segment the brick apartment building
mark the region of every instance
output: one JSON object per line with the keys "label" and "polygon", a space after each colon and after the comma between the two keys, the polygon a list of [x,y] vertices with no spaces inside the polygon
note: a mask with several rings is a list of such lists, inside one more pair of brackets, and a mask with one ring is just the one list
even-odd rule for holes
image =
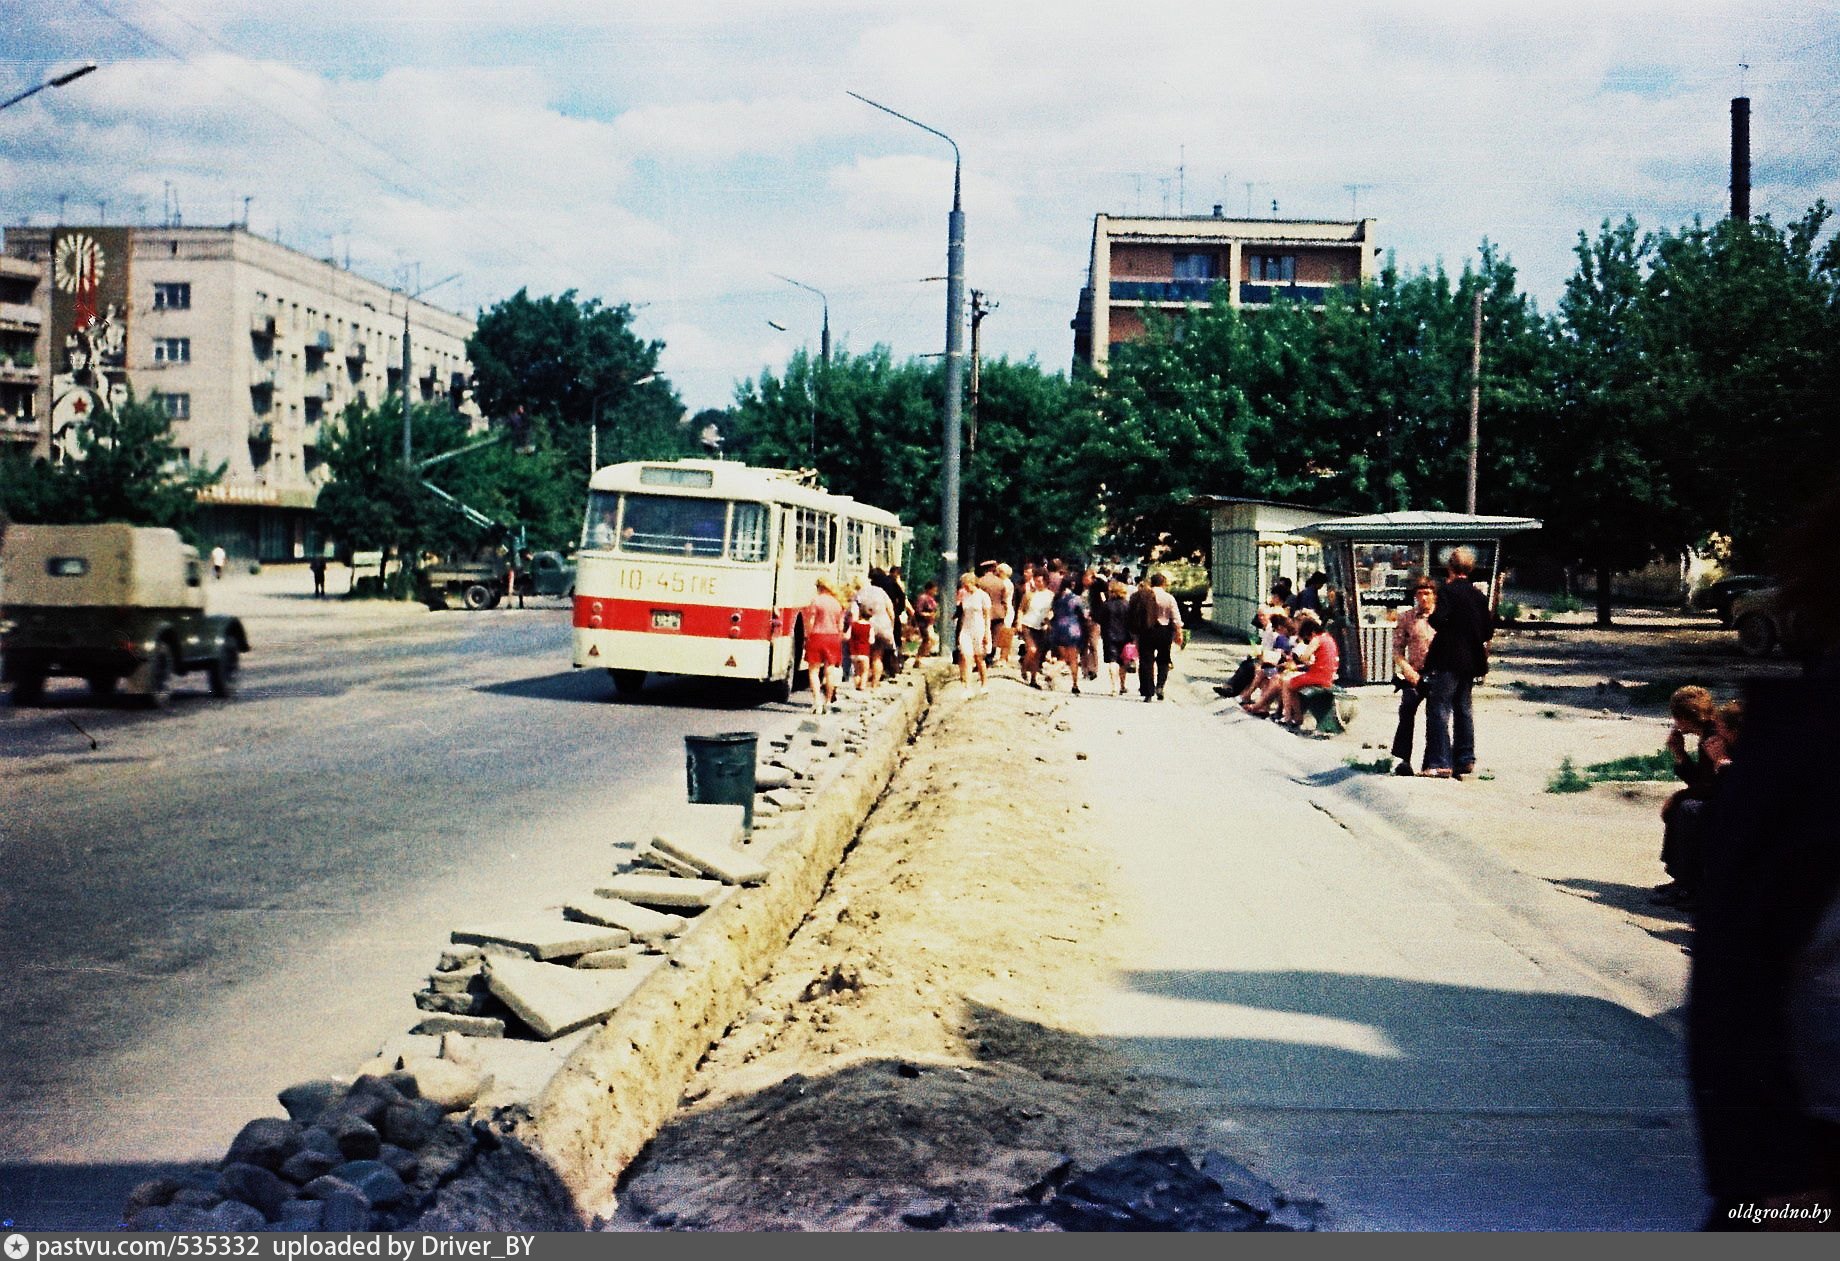
{"label": "brick apartment building", "polygon": [[[224,479],[204,493],[198,529],[206,546],[221,545],[235,557],[275,562],[306,555],[312,506],[328,475],[323,461],[324,426],[352,402],[375,406],[400,389],[404,296],[331,262],[306,255],[235,227],[7,227],[0,262],[0,437],[59,459],[70,450],[71,426],[92,408],[134,395],[165,407],[177,445],[199,466],[228,465]],[[472,411],[466,343],[475,322],[421,301],[408,301],[414,397]]]}
{"label": "brick apartment building", "polygon": [[1075,359],[1103,371],[1113,346],[1144,337],[1149,308],[1177,315],[1189,306],[1210,306],[1218,285],[1234,307],[1259,308],[1282,298],[1320,306],[1331,287],[1362,284],[1375,274],[1374,220],[1334,221],[1226,218],[1218,205],[1209,216],[1151,217],[1095,215],[1090,272],[1073,322]]}

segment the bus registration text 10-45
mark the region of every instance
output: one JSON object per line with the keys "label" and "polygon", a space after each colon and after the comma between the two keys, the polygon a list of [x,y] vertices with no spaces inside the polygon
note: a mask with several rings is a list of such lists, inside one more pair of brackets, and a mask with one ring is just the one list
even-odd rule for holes
{"label": "bus registration text 10-45", "polygon": [[620,590],[643,594],[662,594],[699,596],[714,598],[718,595],[718,575],[671,573],[659,572],[648,575],[644,569],[636,567],[621,567],[618,582]]}

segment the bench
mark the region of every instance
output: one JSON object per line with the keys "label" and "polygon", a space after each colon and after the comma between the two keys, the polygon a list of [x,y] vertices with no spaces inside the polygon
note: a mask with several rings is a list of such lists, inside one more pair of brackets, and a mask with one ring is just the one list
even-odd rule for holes
{"label": "bench", "polygon": [[1358,709],[1358,701],[1354,694],[1344,689],[1319,686],[1308,686],[1297,690],[1296,695],[1303,712],[1313,719],[1318,732],[1329,735],[1342,734],[1353,720]]}

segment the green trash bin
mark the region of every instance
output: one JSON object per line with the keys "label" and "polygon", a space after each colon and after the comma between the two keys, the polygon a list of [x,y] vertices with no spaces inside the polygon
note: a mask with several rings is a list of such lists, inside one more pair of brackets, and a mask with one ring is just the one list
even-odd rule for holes
{"label": "green trash bin", "polygon": [[685,735],[688,801],[697,804],[738,804],[744,808],[744,830],[751,835],[756,776],[757,732],[748,731],[706,735]]}

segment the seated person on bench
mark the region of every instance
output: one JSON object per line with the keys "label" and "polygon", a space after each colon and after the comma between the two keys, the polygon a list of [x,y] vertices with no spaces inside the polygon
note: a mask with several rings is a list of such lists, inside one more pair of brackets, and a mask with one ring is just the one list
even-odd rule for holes
{"label": "seated person on bench", "polygon": [[1283,696],[1283,723],[1293,727],[1301,727],[1303,714],[1302,690],[1313,686],[1333,690],[1339,665],[1339,648],[1334,637],[1324,632],[1320,620],[1307,609],[1297,613],[1299,636],[1310,649],[1308,663],[1304,668],[1282,679],[1280,684]]}

